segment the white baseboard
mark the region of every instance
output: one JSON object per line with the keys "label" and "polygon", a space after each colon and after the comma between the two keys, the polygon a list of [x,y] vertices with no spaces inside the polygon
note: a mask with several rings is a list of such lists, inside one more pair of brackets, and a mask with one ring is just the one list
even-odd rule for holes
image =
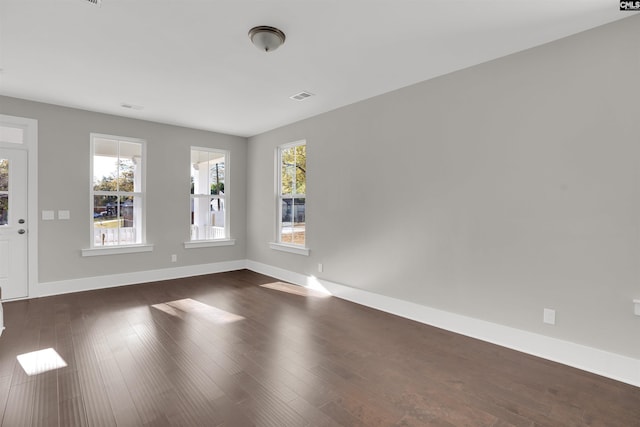
{"label": "white baseboard", "polygon": [[41,283],[37,284],[37,295],[29,297],[39,297],[99,289],[157,281],[181,278],[216,273],[238,270],[246,268],[246,260],[239,260],[187,266],[145,271],[109,275]]}
{"label": "white baseboard", "polygon": [[39,297],[143,283],[238,270],[246,268],[253,271],[295,284],[316,289],[325,289],[336,297],[440,328],[550,360],[640,387],[640,360],[590,347],[518,329],[448,312],[358,289],[249,260],[237,260],[232,261],[93,277],[41,283],[37,285],[37,294],[30,297]]}
{"label": "white baseboard", "polygon": [[469,317],[381,295],[293,272],[253,261],[247,259],[246,268],[250,270],[302,286],[316,288],[323,287],[333,295],[340,298],[416,321],[536,356],[640,387],[640,360],[590,347],[522,330]]}

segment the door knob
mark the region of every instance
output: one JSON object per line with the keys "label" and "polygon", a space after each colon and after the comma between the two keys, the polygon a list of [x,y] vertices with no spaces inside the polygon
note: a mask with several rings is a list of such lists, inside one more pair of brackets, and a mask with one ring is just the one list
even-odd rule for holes
{"label": "door knob", "polygon": [[25,220],[23,219],[19,219],[18,222],[20,224],[24,224],[25,222]]}
{"label": "door knob", "polygon": [[19,229],[18,232],[18,234],[25,234],[26,230],[22,229]]}

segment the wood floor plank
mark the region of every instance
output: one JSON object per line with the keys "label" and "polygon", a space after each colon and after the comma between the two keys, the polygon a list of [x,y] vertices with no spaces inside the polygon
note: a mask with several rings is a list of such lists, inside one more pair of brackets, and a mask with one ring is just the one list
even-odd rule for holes
{"label": "wood floor plank", "polygon": [[32,426],[49,426],[58,424],[59,413],[57,389],[58,385],[57,376],[57,372],[50,371],[37,376],[35,381],[34,402],[32,410],[33,414],[32,421]]}
{"label": "wood floor plank", "polygon": [[[257,273],[244,270],[232,272],[4,303],[6,329],[0,339],[0,418],[3,426],[201,426],[226,427],[263,426],[398,426],[406,427],[429,426],[556,427],[577,426],[640,427],[640,389],[592,374],[334,298],[321,298]],[[68,366],[29,376],[16,360],[17,355],[52,347]]]}
{"label": "wood floor plank", "polygon": [[308,424],[303,417],[296,412],[285,402],[281,400],[275,395],[249,375],[243,372],[235,375],[236,382],[249,394],[249,398],[239,404],[247,411],[249,417],[258,425],[272,426],[275,427],[279,426],[283,427],[288,426],[294,427]]}
{"label": "wood floor plank", "polygon": [[99,367],[105,382],[105,388],[116,423],[116,425],[125,426],[133,426],[143,424],[137,412],[131,395],[116,361],[113,357],[102,357],[99,362]]}
{"label": "wood floor plank", "polygon": [[2,422],[2,426],[26,426],[31,425],[33,414],[32,410],[34,403],[35,392],[36,386],[34,381],[29,381],[16,384],[11,386]]}
{"label": "wood floor plank", "polygon": [[2,416],[4,415],[11,385],[11,375],[8,376],[0,377],[0,421],[2,420]]}

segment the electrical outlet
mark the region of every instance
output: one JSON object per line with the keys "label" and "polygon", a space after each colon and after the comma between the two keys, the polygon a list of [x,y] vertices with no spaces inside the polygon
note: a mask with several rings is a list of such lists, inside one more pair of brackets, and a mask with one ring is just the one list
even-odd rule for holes
{"label": "electrical outlet", "polygon": [[547,324],[555,325],[556,317],[556,311],[552,309],[548,309],[546,307],[543,311],[543,322]]}
{"label": "electrical outlet", "polygon": [[171,257],[171,262],[177,262],[177,256],[176,254],[172,254]]}
{"label": "electrical outlet", "polygon": [[318,265],[318,272],[323,272],[323,265],[324,264],[320,263]]}

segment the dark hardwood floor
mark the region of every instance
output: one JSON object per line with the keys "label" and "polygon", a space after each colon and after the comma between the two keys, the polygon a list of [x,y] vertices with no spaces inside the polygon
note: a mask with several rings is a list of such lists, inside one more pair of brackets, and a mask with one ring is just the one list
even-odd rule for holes
{"label": "dark hardwood floor", "polygon": [[[298,288],[247,270],[199,277],[4,303],[6,329],[0,340],[0,414],[3,426],[164,426],[378,426],[640,426],[640,389],[561,365],[336,299],[307,295]],[[68,366],[28,376],[16,356],[52,347]]]}

